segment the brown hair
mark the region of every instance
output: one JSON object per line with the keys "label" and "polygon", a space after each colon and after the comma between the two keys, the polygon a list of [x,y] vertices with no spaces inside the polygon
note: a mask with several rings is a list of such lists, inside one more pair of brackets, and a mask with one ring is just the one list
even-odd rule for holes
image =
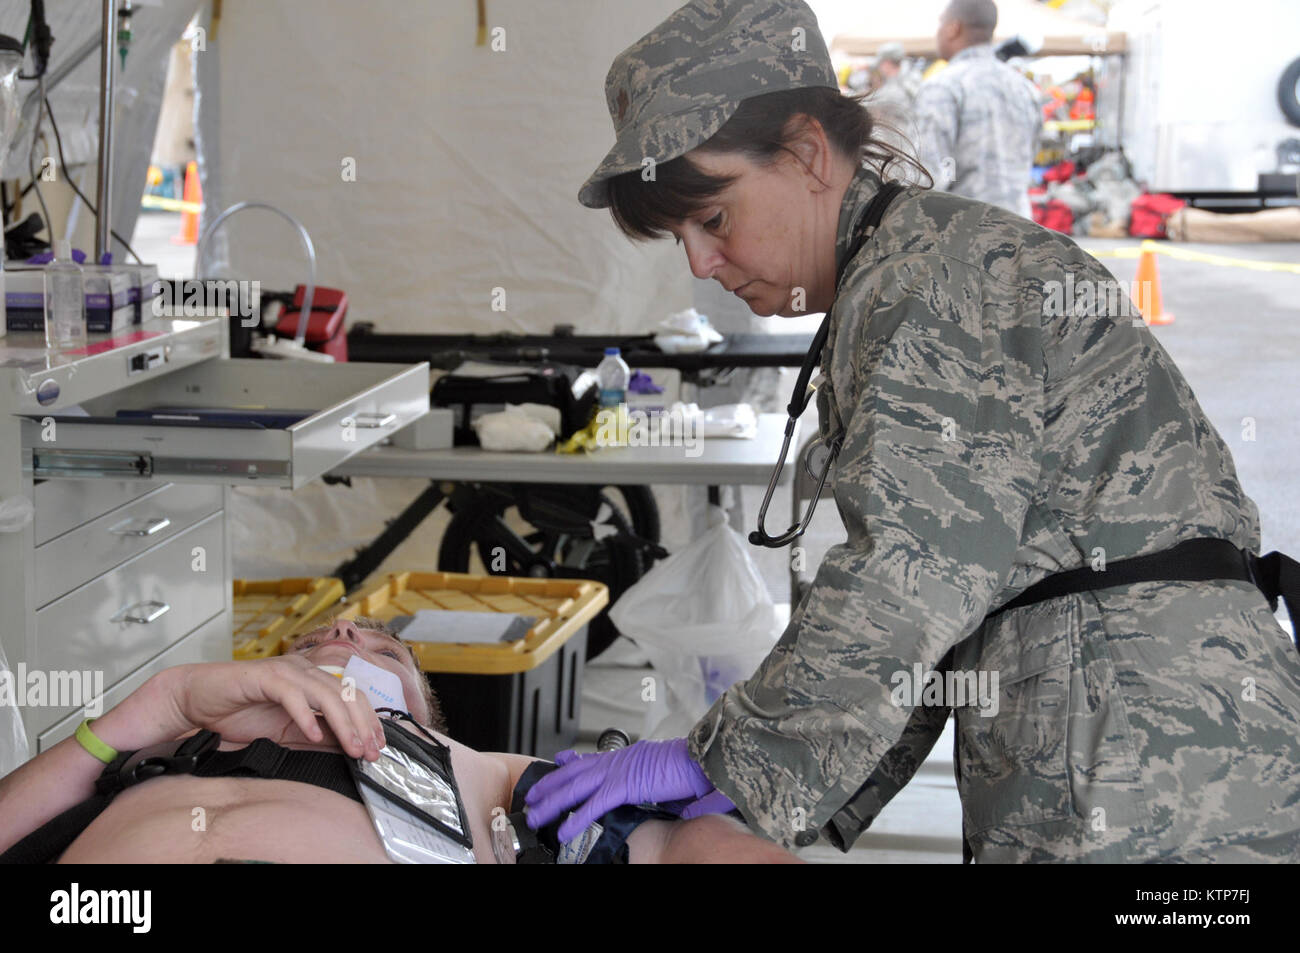
{"label": "brown hair", "polygon": [[[874,134],[881,128],[906,141],[899,130],[868,110],[862,103],[867,94],[847,95],[829,87],[808,87],[765,94],[744,100],[720,130],[698,148],[705,152],[740,154],[763,166],[773,164],[781,152],[791,153],[789,146],[800,125],[790,120],[802,116],[820,123],[833,147],[845,157],[857,156],[887,180],[894,171],[917,173],[930,186],[934,181],[917,160],[903,149]],[[707,175],[685,154],[656,167],[654,181],[645,181],[638,169],[613,177],[608,184],[611,214],[620,230],[634,241],[667,237],[669,227],[704,209],[715,196],[733,182],[736,177]]]}

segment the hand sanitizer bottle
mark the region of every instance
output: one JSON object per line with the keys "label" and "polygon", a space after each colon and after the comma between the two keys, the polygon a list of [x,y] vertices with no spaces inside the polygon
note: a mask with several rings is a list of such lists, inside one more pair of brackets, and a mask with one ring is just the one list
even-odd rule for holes
{"label": "hand sanitizer bottle", "polygon": [[54,259],[45,267],[45,327],[47,347],[68,348],[84,345],[87,338],[84,291],[82,269],[73,261],[69,240],[63,239],[54,242]]}

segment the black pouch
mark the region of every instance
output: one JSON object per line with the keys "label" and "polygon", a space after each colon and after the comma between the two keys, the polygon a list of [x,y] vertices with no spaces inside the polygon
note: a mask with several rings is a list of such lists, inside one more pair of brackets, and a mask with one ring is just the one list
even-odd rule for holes
{"label": "black pouch", "polygon": [[478,438],[471,424],[482,414],[502,410],[505,404],[535,403],[555,407],[560,411],[561,423],[559,439],[564,440],[588,425],[597,406],[598,395],[594,386],[579,397],[574,397],[569,375],[549,369],[536,372],[520,372],[488,377],[445,375],[434,383],[430,397],[432,406],[452,408],[455,412],[453,443],[457,446],[478,445]]}

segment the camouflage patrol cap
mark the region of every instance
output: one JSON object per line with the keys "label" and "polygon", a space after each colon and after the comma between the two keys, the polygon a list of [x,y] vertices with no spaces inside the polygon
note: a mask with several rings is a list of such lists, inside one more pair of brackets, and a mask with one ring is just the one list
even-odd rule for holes
{"label": "camouflage patrol cap", "polygon": [[838,89],[837,79],[814,13],[802,0],[692,0],[617,57],[606,77],[606,96],[617,139],[614,146],[578,193],[581,204],[593,208],[608,207],[608,179],[641,168],[646,157],[660,164],[680,156],[708,140],[724,125],[744,99],[788,89],[823,86]]}
{"label": "camouflage patrol cap", "polygon": [[901,62],[905,57],[905,50],[903,44],[898,42],[890,42],[881,45],[877,51],[877,60],[884,61]]}

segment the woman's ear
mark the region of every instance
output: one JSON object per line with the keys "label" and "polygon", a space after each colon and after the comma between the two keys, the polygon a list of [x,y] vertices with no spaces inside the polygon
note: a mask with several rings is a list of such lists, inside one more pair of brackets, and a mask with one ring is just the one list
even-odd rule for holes
{"label": "woman's ear", "polygon": [[824,129],[818,119],[800,114],[790,118],[786,128],[787,147],[804,174],[808,176],[810,192],[818,193],[828,188],[833,169],[833,151]]}

